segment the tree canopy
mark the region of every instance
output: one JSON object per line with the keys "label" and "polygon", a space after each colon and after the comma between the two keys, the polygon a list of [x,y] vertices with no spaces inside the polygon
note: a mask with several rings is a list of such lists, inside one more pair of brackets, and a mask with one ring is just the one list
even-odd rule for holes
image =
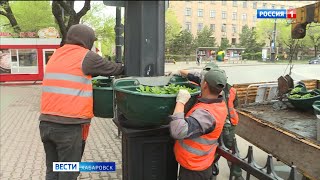
{"label": "tree canopy", "polygon": [[256,39],[257,39],[256,31],[251,29],[246,25],[242,28],[242,31],[240,35],[240,41],[239,45],[242,47],[246,48],[245,52],[246,51],[248,53],[255,53],[261,51],[261,49],[264,45],[264,43],[258,43]]}
{"label": "tree canopy", "polygon": [[[0,7],[2,7],[2,11],[6,11],[3,9],[8,9],[8,4],[9,5],[15,18],[17,23],[16,27],[12,27],[12,24],[9,22],[13,20],[8,19],[13,17],[8,17],[2,14],[4,16],[0,16],[0,22],[2,25],[1,30],[8,32],[15,32],[17,33],[21,31],[34,31],[36,32],[42,28],[51,27],[57,27],[51,9],[50,1],[9,1],[7,6],[4,4]],[[18,26],[19,30],[16,30]],[[33,9],[35,10],[31,10],[31,8]]]}
{"label": "tree canopy", "polygon": [[213,33],[211,29],[207,26],[205,26],[202,30],[197,33],[197,37],[195,39],[195,46],[200,47],[214,47],[216,46],[216,42],[215,42],[216,40],[214,36],[213,38]]}

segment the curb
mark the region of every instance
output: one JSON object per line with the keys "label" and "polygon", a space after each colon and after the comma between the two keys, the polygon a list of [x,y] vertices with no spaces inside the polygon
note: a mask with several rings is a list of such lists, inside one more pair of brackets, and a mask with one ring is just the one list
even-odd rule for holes
{"label": "curb", "polygon": [[17,81],[13,82],[2,82],[1,81],[0,86],[15,86],[30,85],[42,85],[42,81]]}

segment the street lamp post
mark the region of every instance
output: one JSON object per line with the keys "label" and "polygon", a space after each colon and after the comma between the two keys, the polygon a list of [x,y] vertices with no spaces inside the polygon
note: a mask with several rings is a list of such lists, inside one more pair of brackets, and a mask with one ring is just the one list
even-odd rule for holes
{"label": "street lamp post", "polygon": [[276,20],[275,18],[274,25],[273,36],[271,44],[271,61],[273,62],[275,61],[276,53]]}

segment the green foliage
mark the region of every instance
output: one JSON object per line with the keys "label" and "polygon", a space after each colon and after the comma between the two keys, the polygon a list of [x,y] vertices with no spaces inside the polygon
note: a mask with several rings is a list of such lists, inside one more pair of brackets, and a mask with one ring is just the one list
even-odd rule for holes
{"label": "green foliage", "polygon": [[316,57],[317,56],[317,52],[319,48],[320,44],[320,26],[315,24],[310,24],[308,29],[307,30],[306,35],[307,33],[307,38],[310,45],[311,46],[314,48],[314,52],[315,52],[314,56]]}
{"label": "green foliage", "polygon": [[171,47],[172,49],[172,44],[174,40],[179,34],[181,30],[181,26],[177,19],[177,18],[174,11],[170,9],[169,8],[166,12],[165,17],[165,45],[169,52],[172,52]]}
{"label": "green foliage", "polygon": [[115,18],[113,17],[105,17],[104,18],[103,13],[105,6],[103,3],[98,1],[99,2],[92,2],[91,5],[91,9],[81,18],[81,22],[82,24],[86,24],[94,28],[95,30],[96,35],[101,43],[101,51],[103,55],[111,55],[112,53],[112,49],[115,45],[115,33],[114,29],[115,25]]}
{"label": "green foliage", "polygon": [[[59,29],[55,22],[54,16],[53,15],[51,11],[51,8],[50,1],[9,1],[10,6],[16,19],[18,24],[20,27],[22,32],[36,32],[41,29],[43,28],[52,27]],[[10,24],[8,19],[4,16],[0,16],[0,25],[1,23],[0,30],[3,31],[10,32],[14,32],[13,29]]]}
{"label": "green foliage", "polygon": [[289,98],[294,99],[300,99],[301,97],[301,95],[297,94],[292,94],[294,95],[290,95]]}
{"label": "green foliage", "polygon": [[205,26],[202,30],[197,33],[197,37],[195,39],[195,46],[198,47],[214,47],[216,46],[216,42],[215,42],[216,40],[214,36],[213,38],[213,33],[211,29],[207,26]]}
{"label": "green foliage", "polygon": [[251,30],[246,24],[242,29],[242,31],[240,35],[240,47],[242,47],[246,48],[245,51],[246,52],[251,53],[255,53],[261,51],[263,46],[264,46],[264,43],[258,43],[256,39],[257,39],[257,36],[255,30]]}
{"label": "green foliage", "polygon": [[254,53],[243,53],[242,55],[242,59],[253,60],[260,60],[262,56],[262,52],[258,52]]}
{"label": "green foliage", "polygon": [[193,44],[193,37],[192,33],[187,30],[183,30],[177,35],[175,37],[172,41],[170,45],[170,52],[174,54],[189,55],[193,52],[192,50],[194,45]]}
{"label": "green foliage", "polygon": [[302,88],[303,87],[297,87],[293,89],[292,89],[290,93],[291,94],[296,94],[301,92]]}
{"label": "green foliage", "polygon": [[230,47],[232,46],[229,44],[229,40],[226,38],[222,38],[221,41],[219,48],[219,51],[224,50],[225,50]]}
{"label": "green foliage", "polygon": [[195,54],[191,52],[193,54],[187,55],[179,55],[167,54],[165,55],[166,59],[174,59],[176,61],[186,61],[188,59],[189,61],[194,60],[196,59],[196,55]]}
{"label": "green foliage", "polygon": [[189,93],[193,93],[197,92],[197,89],[192,89],[185,86],[184,85],[182,86],[180,85],[170,84],[167,86],[162,86],[164,87],[158,86],[156,86],[152,87],[140,85],[136,90],[143,93],[158,94],[177,94],[181,88],[182,89],[188,90]]}

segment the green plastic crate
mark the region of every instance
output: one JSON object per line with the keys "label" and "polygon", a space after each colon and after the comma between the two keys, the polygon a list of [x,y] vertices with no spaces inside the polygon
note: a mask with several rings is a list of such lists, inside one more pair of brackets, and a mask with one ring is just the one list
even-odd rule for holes
{"label": "green plastic crate", "polygon": [[[121,79],[114,82],[114,89],[116,96],[116,101],[117,107],[126,119],[125,123],[127,127],[139,128],[156,127],[163,125],[167,125],[169,122],[168,116],[173,113],[176,102],[176,94],[150,94],[142,93],[136,90],[140,84],[137,79]],[[183,85],[193,88],[197,88],[199,90],[196,92],[191,94],[191,98],[185,107],[185,112],[191,109],[192,106],[196,103],[197,97],[200,93],[201,89],[197,86],[186,81],[184,83],[180,81],[176,84]],[[169,82],[175,84],[172,80]],[[152,81],[153,77],[150,77]]]}

